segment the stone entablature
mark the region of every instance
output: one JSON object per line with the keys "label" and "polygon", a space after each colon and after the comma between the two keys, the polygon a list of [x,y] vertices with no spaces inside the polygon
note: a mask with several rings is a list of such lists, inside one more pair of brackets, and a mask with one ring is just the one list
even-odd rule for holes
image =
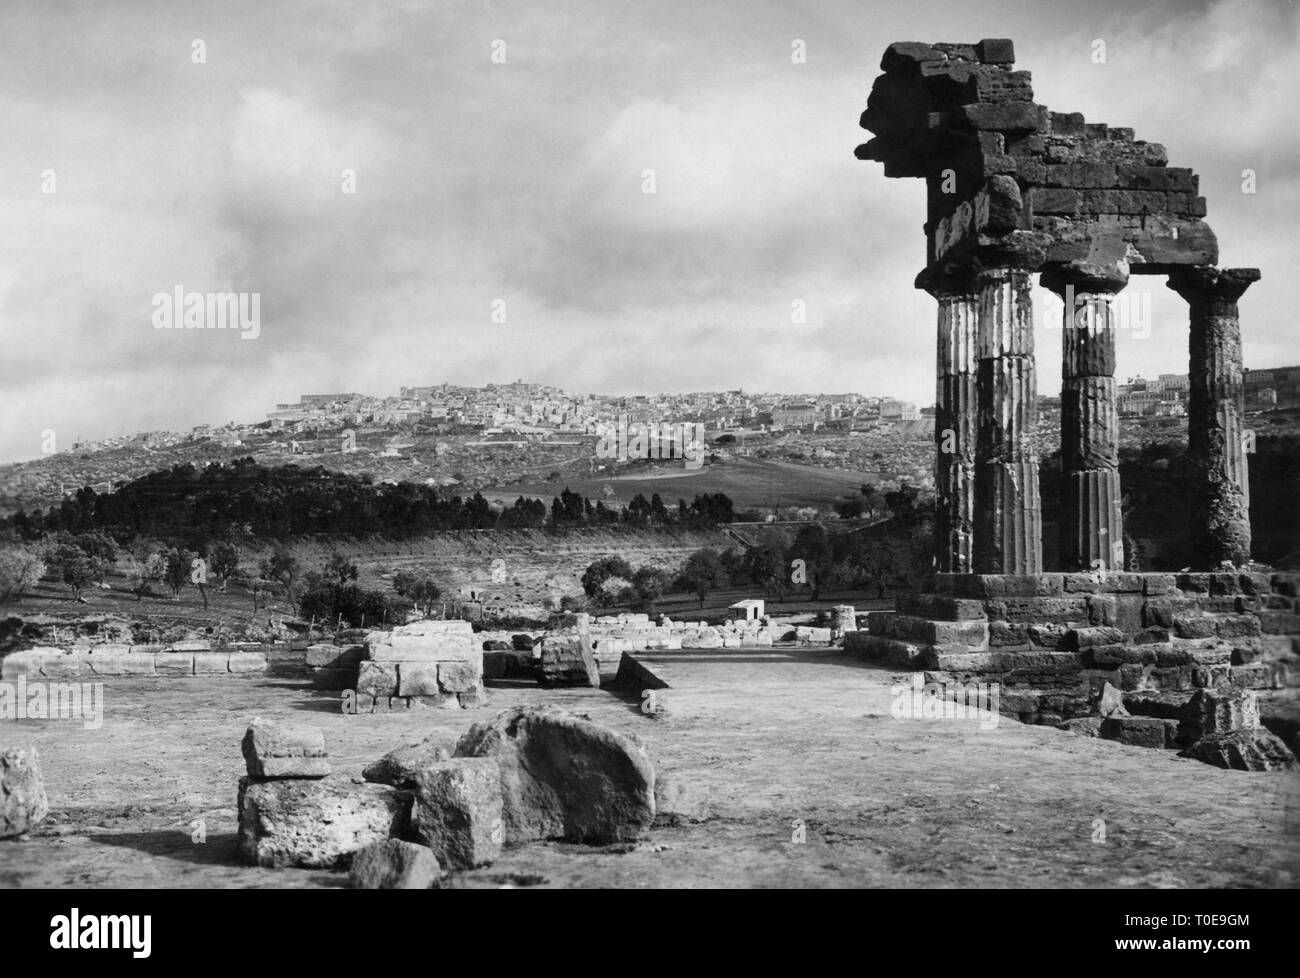
{"label": "stone entablature", "polygon": [[1034,102],[1030,72],[1015,69],[1012,41],[987,38],[975,44],[903,42],[888,46],[860,123],[876,136],[856,149],[857,157],[882,162],[886,177],[921,178],[927,182],[927,260],[915,283],[938,300],[936,437],[936,564],[943,573],[1037,574],[1043,569],[1037,459],[1031,439],[1037,396],[1031,275],[1065,299],[1062,374],[1063,502],[1060,553],[1065,570],[1125,570],[1114,370],[1115,297],[1133,274],[1163,274],[1190,305],[1189,452],[1199,472],[1192,523],[1198,566],[1209,571],[1250,561],[1249,489],[1244,448],[1241,346],[1237,300],[1260,273],[1257,269],[1217,269],[1218,243],[1207,223],[1196,174],[1170,165],[1163,145],[1135,140],[1133,131],[1054,112]]}

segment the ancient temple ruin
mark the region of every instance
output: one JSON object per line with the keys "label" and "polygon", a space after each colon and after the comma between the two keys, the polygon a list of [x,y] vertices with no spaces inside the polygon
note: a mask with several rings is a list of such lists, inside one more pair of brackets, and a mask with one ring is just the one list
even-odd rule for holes
{"label": "ancient temple ruin", "polygon": [[[846,650],[888,664],[926,670],[927,683],[999,682],[1002,713],[1142,746],[1172,747],[1219,766],[1270,769],[1296,764],[1286,744],[1262,725],[1255,692],[1300,684],[1300,575],[1275,573],[1251,563],[1238,299],[1259,276],[1258,269],[1219,269],[1217,245],[1193,171],[1169,166],[1164,145],[1135,139],[1134,132],[1035,105],[1028,71],[1015,71],[1012,41],[988,38],[975,44],[896,43],[887,48],[860,124],[876,136],[855,151],[859,158],[883,163],[885,176],[923,178],[928,188],[927,259],[915,282],[938,300],[935,577],[931,591],[900,598],[896,611],[869,613],[867,630],[845,635]],[[1180,573],[1131,573],[1126,565],[1122,522],[1115,370],[1116,298],[1132,275],[1163,275],[1189,305],[1189,453],[1196,470],[1191,542],[1198,566]],[[1063,510],[1059,515],[1061,568],[1043,568],[1039,465],[1033,438],[1037,397],[1031,277],[1064,298],[1061,431]]]}
{"label": "ancient temple ruin", "polygon": [[886,177],[922,177],[928,186],[927,263],[915,282],[938,301],[937,490],[936,559],[940,572],[1036,574],[1043,570],[1037,457],[1029,438],[1035,418],[1036,388],[1030,275],[1066,300],[1062,371],[1062,465],[1065,477],[1060,549],[1063,569],[1125,569],[1116,405],[1114,299],[1133,275],[1163,275],[1190,306],[1189,451],[1198,471],[1192,545],[1202,570],[1246,564],[1250,557],[1247,475],[1241,425],[1243,389],[1237,301],[1259,271],[1215,268],[1219,250],[1192,170],[1169,166],[1164,145],[1134,139],[1133,130],[1093,123],[1034,104],[1029,71],[1015,71],[1012,41],[988,38],[976,44],[896,43],[887,48],[860,124],[876,135],[856,155],[883,163]]}

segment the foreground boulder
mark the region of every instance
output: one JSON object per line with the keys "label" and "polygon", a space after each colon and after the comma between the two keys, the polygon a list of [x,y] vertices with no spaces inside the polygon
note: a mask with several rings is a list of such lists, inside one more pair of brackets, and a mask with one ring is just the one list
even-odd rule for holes
{"label": "foreground boulder", "polygon": [[363,778],[369,782],[411,789],[415,786],[417,773],[427,767],[450,758],[453,745],[449,745],[440,735],[434,735],[418,743],[397,748],[363,769]]}
{"label": "foreground boulder", "polygon": [[353,856],[349,877],[350,886],[356,889],[429,889],[442,876],[442,869],[436,857],[428,847],[396,839],[390,839],[366,846]]}
{"label": "foreground boulder", "polygon": [[1296,757],[1282,740],[1263,726],[1202,737],[1181,755],[1223,768],[1248,771],[1282,771],[1295,770],[1298,766]]}
{"label": "foreground boulder", "polygon": [[49,808],[36,747],[12,748],[0,752],[0,838],[20,835],[31,830],[47,816]]}
{"label": "foreground boulder", "polygon": [[249,777],[256,779],[287,778],[320,778],[330,774],[330,769],[322,733],[313,727],[285,724],[258,717],[251,722],[242,741],[242,749]]}
{"label": "foreground boulder", "polygon": [[476,724],[457,742],[456,757],[493,757],[499,766],[506,842],[551,839],[598,844],[634,840],[655,818],[655,771],[643,748],[631,738],[555,707],[517,707],[500,713],[490,721]]}
{"label": "foreground boulder", "polygon": [[418,772],[411,816],[411,831],[415,838],[427,845],[443,866],[458,869],[468,869],[493,862],[499,855],[504,835],[500,768],[493,758],[466,757],[440,762],[426,767]]}
{"label": "foreground boulder", "polygon": [[368,845],[406,834],[412,794],[386,785],[356,783],[340,779],[255,781],[244,777],[239,785],[239,853],[246,863],[269,867],[342,868],[349,856]]}

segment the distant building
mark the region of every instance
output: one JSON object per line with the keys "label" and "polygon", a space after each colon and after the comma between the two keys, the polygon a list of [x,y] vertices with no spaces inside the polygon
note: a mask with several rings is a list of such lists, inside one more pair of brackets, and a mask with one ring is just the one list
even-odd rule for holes
{"label": "distant building", "polygon": [[899,421],[920,420],[921,416],[920,412],[914,403],[906,402],[891,398],[883,398],[879,404],[879,415],[881,421]]}
{"label": "distant building", "polygon": [[[1300,366],[1293,366],[1255,370],[1244,370],[1243,375],[1243,384],[1246,404],[1274,404],[1280,407],[1300,406]],[[1271,401],[1262,396],[1265,389],[1273,392]]]}
{"label": "distant building", "polygon": [[729,616],[730,620],[756,621],[764,616],[765,604],[763,599],[744,599],[729,606]]}
{"label": "distant building", "polygon": [[788,403],[774,407],[771,412],[774,425],[781,427],[791,427],[800,428],[811,425],[820,420],[820,412],[815,404]]}

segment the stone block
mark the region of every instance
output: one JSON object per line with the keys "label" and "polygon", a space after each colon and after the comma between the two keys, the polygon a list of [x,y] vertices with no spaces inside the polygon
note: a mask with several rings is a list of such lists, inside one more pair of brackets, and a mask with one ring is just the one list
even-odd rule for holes
{"label": "stone block", "polygon": [[432,850],[425,846],[397,839],[389,839],[368,845],[353,855],[349,875],[350,886],[355,889],[429,889],[442,876],[442,868]]}
{"label": "stone block", "polygon": [[599,688],[600,684],[599,668],[593,656],[589,636],[579,632],[566,633],[550,633],[542,640],[539,666],[541,673],[540,681],[544,686],[555,687],[581,686]]}
{"label": "stone block", "polygon": [[211,651],[211,642],[207,640],[186,640],[171,643],[164,646],[161,651],[167,653],[185,653],[204,652]]}
{"label": "stone block", "polygon": [[1170,574],[1150,574],[1143,574],[1143,593],[1149,596],[1172,595],[1176,589],[1174,576]]}
{"label": "stone block", "polygon": [[258,717],[251,722],[242,741],[241,747],[249,777],[253,779],[292,778],[321,778],[330,773],[323,735],[318,729],[304,725],[287,724]]}
{"label": "stone block", "polygon": [[425,661],[404,661],[397,664],[398,674],[398,684],[397,695],[404,697],[437,696],[442,692],[438,685],[438,663]]}
{"label": "stone block", "polygon": [[1230,687],[1215,689],[1199,689],[1194,692],[1184,708],[1181,719],[1184,726],[1184,736],[1189,743],[1206,736],[1213,736],[1243,729],[1252,730],[1261,724],[1257,696],[1253,690]]}
{"label": "stone block", "polygon": [[1196,176],[1191,169],[1160,166],[1140,165],[1119,165],[1117,169],[1118,182],[1121,187],[1144,190],[1167,191],[1195,194],[1199,188]]}
{"label": "stone block", "polygon": [[1167,647],[1161,646],[1156,659],[1161,666],[1207,666],[1227,664],[1231,661],[1231,646],[1218,640],[1173,640]]}
{"label": "stone block", "polygon": [[1103,721],[1101,717],[1080,717],[1066,720],[1056,725],[1060,728],[1084,737],[1098,738],[1101,734],[1101,726]]}
{"label": "stone block", "polygon": [[93,676],[123,676],[123,668],[122,661],[124,657],[124,653],[103,651],[101,646],[85,657],[84,662],[85,666]]}
{"label": "stone block", "polygon": [[366,656],[367,646],[359,644],[348,645],[319,644],[308,647],[305,654],[305,663],[309,666],[335,668],[356,668]]}
{"label": "stone block", "polygon": [[[1086,602],[1088,623],[1093,626],[1115,626],[1119,625],[1118,602],[1116,595],[1102,594],[1087,595]],[[1134,622],[1134,628],[1139,627],[1141,622]]]}
{"label": "stone block", "polygon": [[1300,614],[1275,611],[1261,611],[1256,614],[1260,624],[1261,632],[1267,634],[1282,634],[1293,635],[1300,634]]}
{"label": "stone block", "polygon": [[194,663],[194,675],[229,674],[229,653],[222,651],[196,652],[193,657]]}
{"label": "stone block", "polygon": [[1076,625],[1085,623],[1089,621],[1087,599],[1080,597],[1068,598],[1040,597],[1036,598],[1008,598],[987,602],[986,609],[990,619],[1033,624],[1051,624]]}
{"label": "stone block", "polygon": [[844,652],[872,661],[911,668],[920,668],[924,663],[928,647],[858,631],[846,634],[844,642]]}
{"label": "stone block", "polygon": [[982,130],[1015,131],[1042,129],[1046,127],[1046,109],[1030,101],[1008,101],[997,103],[975,103],[962,106],[961,111],[968,122],[976,128]]}
{"label": "stone block", "polygon": [[399,684],[398,675],[398,664],[394,662],[379,662],[367,660],[360,664],[357,672],[356,689],[359,694],[365,694],[381,698],[396,696]]}
{"label": "stone block", "polygon": [[1184,615],[1174,615],[1172,622],[1174,635],[1179,638],[1188,639],[1203,639],[1215,636],[1217,629],[1217,620],[1213,617],[1198,615]]}
{"label": "stone block", "polygon": [[152,676],[156,675],[155,665],[156,653],[139,653],[134,651],[121,657],[119,661],[123,676]]}
{"label": "stone block", "polygon": [[407,834],[412,794],[389,786],[336,779],[255,781],[246,777],[240,781],[238,801],[239,817],[239,853],[244,863],[267,867],[299,866],[307,868],[342,869],[353,854],[371,844]]}
{"label": "stone block", "polygon": [[62,657],[64,653],[60,649],[48,647],[39,647],[31,649],[13,652],[0,659],[0,679],[15,679],[21,676],[35,677],[42,675],[42,666],[46,661]]}
{"label": "stone block", "polygon": [[1259,619],[1252,614],[1241,614],[1239,615],[1225,616],[1218,619],[1216,623],[1216,633],[1219,637],[1229,639],[1259,636],[1261,632]]}
{"label": "stone block", "polygon": [[1130,717],[1112,717],[1103,719],[1100,728],[1100,736],[1104,739],[1115,740],[1126,745],[1153,748],[1174,747],[1178,729],[1177,721],[1167,720],[1154,717]]}
{"label": "stone block", "polygon": [[0,751],[0,838],[19,836],[31,831],[48,815],[49,807],[38,753],[34,745],[24,748],[8,747]]}
{"label": "stone block", "polygon": [[194,654],[181,652],[160,652],[154,656],[154,670],[156,675],[172,677],[194,676]]}
{"label": "stone block", "polygon": [[1254,690],[1275,688],[1278,684],[1278,676],[1275,671],[1276,663],[1257,662],[1252,664],[1242,665],[1234,665],[1230,667],[1230,682],[1232,686]]}
{"label": "stone block", "polygon": [[266,654],[261,652],[233,652],[229,655],[228,662],[229,672],[233,674],[263,674],[267,672],[268,666]]}
{"label": "stone block", "polygon": [[1134,691],[1123,693],[1123,703],[1129,713],[1138,716],[1145,716],[1178,721],[1183,718],[1185,709],[1190,697],[1196,694],[1183,691]]}
{"label": "stone block", "polygon": [[[975,47],[977,59],[984,64],[1009,65],[1015,62],[1014,44],[1011,39],[982,39]],[[1026,72],[1018,72],[1014,74],[1029,74]]]}
{"label": "stone block", "polygon": [[1072,188],[1111,188],[1117,185],[1117,172],[1115,164],[1090,162],[1078,162],[1076,163],[1050,164],[1046,168],[1046,183],[1047,187]]}
{"label": "stone block", "polygon": [[442,692],[455,693],[471,692],[477,689],[481,682],[481,675],[474,662],[439,662],[437,666],[437,674],[438,684]]}
{"label": "stone block", "polygon": [[268,673],[273,676],[292,677],[307,675],[306,656],[306,649],[296,649],[285,646],[268,646],[266,652],[268,667]]}
{"label": "stone block", "polygon": [[597,844],[634,840],[652,823],[655,813],[653,768],[640,743],[600,725],[550,706],[546,707],[518,707],[503,711],[490,721],[474,725],[457,743],[457,757],[494,757],[500,770],[506,842],[555,838]]}
{"label": "stone block", "polygon": [[[1068,188],[1035,187],[1029,191],[1029,204],[1033,214],[1055,214],[1073,216],[1079,216],[1083,199],[1080,191]],[[1044,180],[1046,177],[1046,167],[1044,167]]]}
{"label": "stone block", "polygon": [[[418,743],[397,748],[364,769],[363,777],[366,781],[390,785],[396,787],[413,788],[419,771],[450,758],[455,743],[439,735],[433,735]],[[404,702],[401,708],[405,709]]]}
{"label": "stone block", "polygon": [[1125,639],[1124,633],[1118,629],[1107,625],[1071,629],[1065,636],[1067,648],[1074,650],[1081,650],[1101,646],[1108,646],[1123,643]]}
{"label": "stone block", "polygon": [[1205,737],[1197,741],[1181,755],[1223,768],[1248,771],[1288,771],[1297,769],[1296,757],[1283,741],[1266,728],[1260,727],[1253,730],[1242,729],[1220,735]]}
{"label": "stone block", "polygon": [[467,869],[492,863],[498,856],[506,836],[504,819],[501,770],[495,756],[458,757],[427,766],[416,772],[414,801],[411,816],[411,829],[416,838],[428,845],[443,866],[458,869]]}
{"label": "stone block", "polygon": [[1116,666],[1128,664],[1143,664],[1156,663],[1160,646],[1146,645],[1111,644],[1089,648],[1089,664],[1095,666]]}
{"label": "stone block", "polygon": [[390,642],[383,644],[370,644],[369,649],[370,659],[374,661],[397,661],[465,659],[474,654],[481,654],[481,650],[473,639],[457,634],[425,635],[393,636]]}
{"label": "stone block", "polygon": [[1039,625],[1035,624],[1028,627],[1028,635],[1032,644],[1048,649],[1057,650],[1065,650],[1069,646],[1067,637],[1070,630],[1063,625],[1055,624],[1049,624]]}
{"label": "stone block", "polygon": [[994,648],[1008,646],[1019,646],[1029,644],[1029,625],[1023,623],[991,622],[988,626],[988,645]]}

